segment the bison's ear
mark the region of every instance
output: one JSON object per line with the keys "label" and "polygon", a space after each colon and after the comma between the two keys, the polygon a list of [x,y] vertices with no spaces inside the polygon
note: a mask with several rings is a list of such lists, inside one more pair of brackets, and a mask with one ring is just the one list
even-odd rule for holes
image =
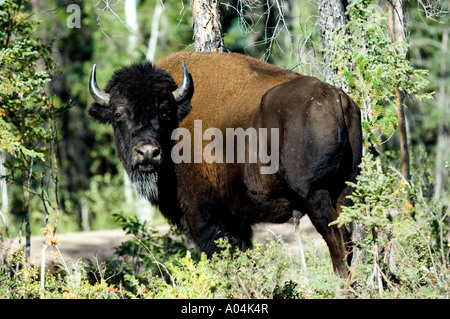
{"label": "bison's ear", "polygon": [[178,122],[182,122],[180,121],[183,120],[191,110],[192,108],[191,104],[189,100],[185,100],[180,104],[178,106],[177,112]]}
{"label": "bison's ear", "polygon": [[104,124],[110,122],[110,118],[109,109],[104,107],[97,103],[93,103],[88,110],[89,115],[94,119]]}

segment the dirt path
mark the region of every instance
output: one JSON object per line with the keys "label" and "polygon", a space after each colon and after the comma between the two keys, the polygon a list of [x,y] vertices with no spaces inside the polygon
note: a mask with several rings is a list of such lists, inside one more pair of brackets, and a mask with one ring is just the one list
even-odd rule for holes
{"label": "dirt path", "polygon": [[[58,235],[60,240],[59,248],[63,258],[67,261],[75,262],[80,259],[86,258],[101,263],[107,259],[116,257],[114,253],[115,249],[122,242],[132,238],[119,229],[113,230],[105,230],[62,234]],[[288,245],[288,249],[294,249],[298,248],[296,231],[293,224],[285,223],[287,224],[261,224],[254,227],[254,240],[258,242],[264,242],[267,235],[272,236],[281,236],[284,242]],[[299,228],[300,234],[304,233],[313,238],[315,244],[320,245],[325,245],[323,239],[317,232],[307,217],[303,217]],[[33,264],[40,264],[44,237],[43,236],[32,236],[31,241],[31,260]],[[52,261],[51,252],[56,251],[53,247],[49,247],[46,253],[46,263],[51,265]],[[169,230],[169,226],[156,227],[160,233],[165,235]],[[12,249],[17,249],[18,244],[17,239],[12,245]]]}

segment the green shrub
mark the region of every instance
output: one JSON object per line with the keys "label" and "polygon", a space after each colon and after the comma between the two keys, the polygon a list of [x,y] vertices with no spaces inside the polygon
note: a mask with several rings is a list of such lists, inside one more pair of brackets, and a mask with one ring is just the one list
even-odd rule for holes
{"label": "green shrub", "polygon": [[[401,174],[391,167],[384,172],[377,169],[375,160],[370,154],[363,158],[361,166],[361,173],[356,183],[347,183],[356,189],[349,197],[354,201],[354,205],[350,207],[344,207],[341,214],[335,223],[340,226],[354,222],[360,222],[364,226],[365,232],[363,236],[365,240],[357,244],[358,257],[352,267],[352,286],[357,295],[367,297],[395,297],[411,295],[424,298],[444,298],[449,296],[450,276],[448,254],[449,250],[448,243],[449,226],[445,219],[449,211],[449,207],[425,197],[421,189],[422,181],[415,179],[409,185],[405,183]],[[408,199],[410,193],[415,200],[415,206],[411,205]],[[423,177],[424,171],[417,170],[417,175]],[[414,210],[415,217],[410,216]]]}
{"label": "green shrub", "polygon": [[223,283],[220,290],[220,294],[224,297],[229,298],[272,298],[275,288],[281,284],[285,273],[288,269],[287,257],[284,251],[276,241],[270,240],[264,245],[260,243],[256,243],[253,249],[244,252],[232,249],[231,245],[226,240],[222,239],[218,241],[218,245],[222,250],[219,254],[215,254],[211,261],[211,267]]}

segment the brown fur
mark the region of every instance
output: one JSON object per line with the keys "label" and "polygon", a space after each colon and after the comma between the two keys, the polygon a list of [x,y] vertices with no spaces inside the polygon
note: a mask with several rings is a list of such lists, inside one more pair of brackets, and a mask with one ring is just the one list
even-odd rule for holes
{"label": "brown fur", "polygon": [[[215,127],[222,129],[229,127],[243,127],[248,126],[247,120],[251,114],[258,111],[262,96],[271,88],[282,83],[292,80],[301,76],[297,73],[279,68],[250,57],[233,53],[225,53],[221,54],[205,52],[186,52],[175,53],[158,61],[157,66],[169,71],[178,85],[181,81],[181,61],[185,60],[187,68],[193,79],[195,93],[192,97],[191,102],[193,108],[186,118],[180,123],[181,127],[191,128],[195,119],[202,119],[204,127]],[[220,102],[220,107],[211,108],[210,100]],[[206,95],[210,99],[205,99]]]}
{"label": "brown fur", "polygon": [[[294,217],[299,219],[299,213],[307,214],[327,243],[336,273],[343,277],[347,275],[346,261],[351,250],[350,235],[345,228],[328,225],[338,217],[346,194],[352,191],[344,182],[355,181],[361,159],[362,137],[359,108],[344,92],[313,77],[303,76],[240,54],[193,52],[178,52],[161,60],[155,68],[148,63],[135,64],[117,71],[104,90],[111,95],[108,109],[94,102],[89,111],[92,117],[104,123],[111,123],[115,131],[115,142],[118,155],[137,190],[146,195],[151,202],[158,205],[164,215],[188,234],[201,250],[210,256],[218,249],[214,240],[226,236],[233,246],[243,250],[251,247],[252,225],[261,222],[283,223]],[[203,140],[203,132],[209,128],[218,128],[225,136],[227,128],[279,130],[279,161],[275,174],[261,174],[262,163],[193,163],[174,163],[171,159],[171,150],[175,142],[171,138],[171,132],[177,127],[187,128],[193,140],[195,134],[194,120],[202,120],[202,149],[211,142]],[[190,92],[184,100],[177,102],[171,93],[181,81],[181,61],[185,61],[191,80]],[[158,147],[159,155],[150,162],[140,162],[136,147],[143,145]],[[191,142],[191,148],[197,147],[195,142]],[[193,148],[190,153],[193,159],[195,152]]]}
{"label": "brown fur", "polygon": [[[201,221],[212,213],[214,217],[229,213],[237,224],[244,223],[233,232],[241,233],[244,249],[248,243],[248,235],[244,225],[260,222],[283,222],[292,216],[292,210],[298,210],[307,213],[329,246],[335,270],[341,276],[348,274],[343,260],[348,258],[350,236],[344,228],[328,227],[329,223],[338,217],[344,196],[352,191],[345,184],[345,180],[355,180],[361,157],[361,129],[359,108],[344,92],[314,78],[279,68],[247,56],[231,53],[179,52],[162,59],[157,66],[170,72],[177,84],[181,81],[181,61],[184,60],[191,75],[193,89],[191,95],[192,110],[179,125],[193,132],[194,119],[202,119],[203,129],[215,127],[225,132],[225,128],[274,127],[280,128],[280,171],[271,175],[262,175],[258,173],[259,165],[246,164],[245,168],[236,164],[184,164],[174,167],[178,178],[179,200],[185,215],[186,225],[194,240],[203,241],[208,237],[220,235],[207,235]],[[208,202],[215,203],[210,213],[208,208],[194,206]],[[217,205],[222,205],[226,212],[217,212]],[[203,250],[210,251],[210,245],[203,244]],[[203,147],[210,142],[204,140]],[[223,199],[223,205],[216,202]]]}
{"label": "brown fur", "polygon": [[[204,128],[215,127],[224,132],[226,128],[236,128],[241,127],[245,129],[253,125],[247,121],[260,111],[261,99],[268,90],[278,85],[300,77],[300,74],[280,68],[248,56],[234,53],[219,53],[182,51],[170,55],[162,59],[157,63],[157,67],[167,70],[171,74],[178,86],[182,79],[181,61],[185,61],[193,83],[194,93],[191,98],[192,110],[179,125],[193,132],[194,128],[194,120],[201,119]],[[219,190],[224,189],[220,183],[218,170],[225,169],[224,165],[203,163],[202,165],[191,165],[197,176],[202,176],[206,181],[199,184],[213,183]],[[210,142],[203,141],[203,147]]]}

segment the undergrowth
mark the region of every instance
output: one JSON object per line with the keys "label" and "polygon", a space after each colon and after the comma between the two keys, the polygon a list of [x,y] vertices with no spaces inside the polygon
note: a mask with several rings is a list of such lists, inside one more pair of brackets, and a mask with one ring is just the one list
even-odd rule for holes
{"label": "undergrowth", "polygon": [[[347,297],[356,298],[450,298],[450,275],[449,262],[450,248],[449,205],[444,201],[434,201],[427,195],[432,184],[430,167],[420,155],[414,160],[421,165],[411,183],[405,183],[400,173],[390,166],[384,171],[377,170],[373,157],[366,156],[361,166],[362,171],[356,182],[350,185],[356,189],[351,196],[355,204],[344,209],[336,223],[342,227],[351,223],[361,223],[363,232],[353,252],[354,257],[349,271],[351,275],[347,280],[338,279],[333,272],[327,247],[305,233],[301,233],[297,244],[287,245],[282,239],[268,232],[265,242],[255,242],[253,249],[245,251],[234,250],[224,238],[216,243],[222,250],[209,259],[203,254],[199,254],[184,236],[174,230],[163,236],[153,228],[133,218],[120,215],[114,215],[120,225],[131,238],[116,248],[116,258],[102,262],[87,260],[68,263],[57,248],[64,244],[54,237],[49,226],[44,228],[46,244],[55,248],[59,254],[52,253],[54,267],[46,266],[44,271],[26,261],[24,249],[12,250],[6,241],[0,245],[0,298],[16,299],[21,298],[67,298],[96,299],[115,298],[122,299],[145,298],[245,298],[314,299]],[[414,206],[410,205],[407,196],[412,196]]]}
{"label": "undergrowth", "polygon": [[[0,273],[0,298],[16,299],[25,298],[78,299],[145,298],[224,298],[242,299],[255,298],[262,299],[269,298],[282,299],[305,298],[334,298],[338,287],[326,249],[313,249],[304,251],[307,263],[320,261],[311,272],[315,276],[321,272],[320,279],[309,280],[300,265],[300,256],[289,254],[287,247],[281,238],[268,234],[265,243],[255,243],[254,249],[243,252],[234,250],[224,238],[216,242],[222,249],[221,253],[215,255],[210,259],[191,248],[185,239],[174,231],[164,236],[157,234],[155,230],[142,224],[131,218],[119,217],[125,230],[133,235],[133,239],[122,243],[116,250],[117,257],[101,263],[90,260],[79,261],[75,263],[66,262],[63,256],[57,255],[52,257],[57,267],[46,269],[43,289],[39,267],[25,261],[23,250],[13,251],[3,246],[3,262]],[[308,242],[314,240],[306,234],[302,234],[302,241],[309,246]],[[316,288],[309,283],[317,283]]]}

